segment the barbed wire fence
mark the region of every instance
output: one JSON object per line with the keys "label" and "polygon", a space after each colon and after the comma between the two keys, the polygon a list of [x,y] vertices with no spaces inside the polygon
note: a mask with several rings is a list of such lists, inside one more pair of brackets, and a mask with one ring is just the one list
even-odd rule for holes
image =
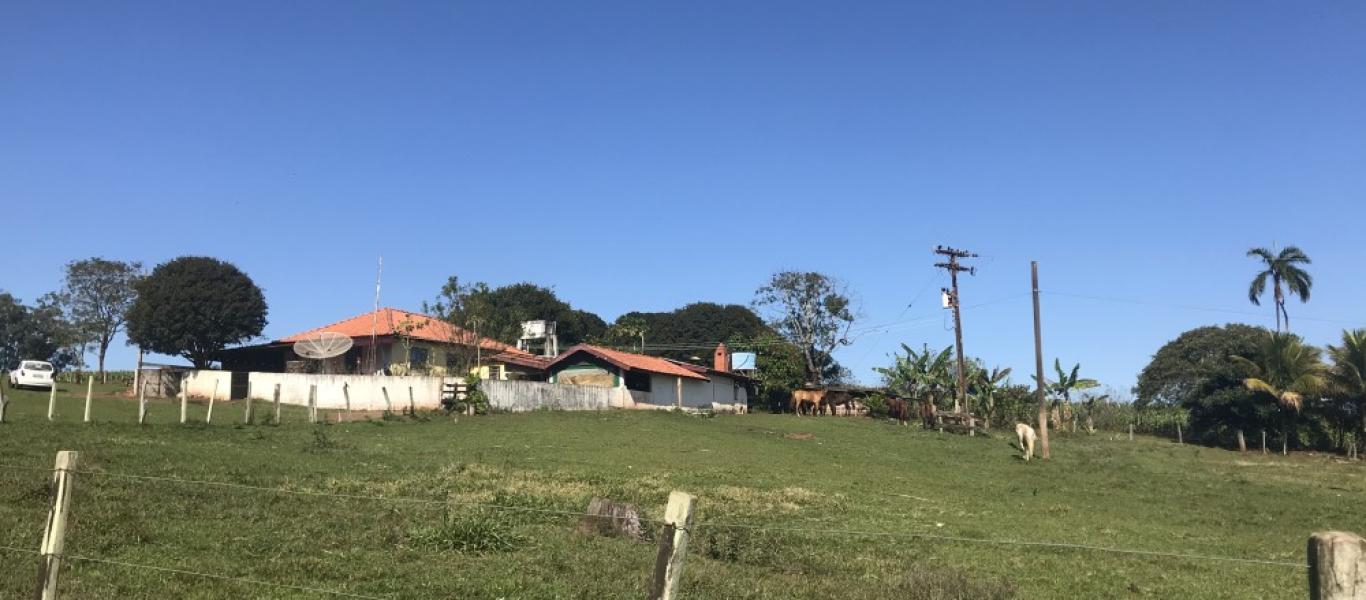
{"label": "barbed wire fence", "polygon": [[[52,475],[55,483],[63,476],[125,481],[147,484],[194,486],[217,490],[382,503],[468,508],[512,513],[548,515],[581,519],[590,516],[601,519],[636,518],[639,523],[657,527],[664,533],[659,536],[661,557],[651,586],[652,598],[672,598],[667,592],[675,593],[688,536],[708,530],[740,530],[824,537],[887,538],[981,545],[1036,548],[1070,552],[1100,553],[1134,557],[1304,570],[1309,569],[1311,582],[1315,580],[1315,560],[1311,550],[1308,562],[1106,546],[1078,543],[991,538],[921,532],[769,525],[719,521],[692,522],[691,496],[677,515],[673,496],[662,520],[640,516],[592,515],[586,512],[444,498],[439,499],[385,495],[342,493],[310,489],[298,489],[224,481],[204,480],[89,469],[40,467],[31,465],[0,464],[0,470]],[[58,560],[105,565],[126,569],[310,594],[325,597],[386,599],[394,596],[266,580],[260,578],[209,572],[180,565],[151,564],[66,552],[52,553],[49,540],[57,507],[55,499],[42,548],[25,547],[8,541],[0,542],[0,552],[38,557],[41,562],[53,554]],[[673,590],[659,581],[673,578]],[[677,563],[671,574],[668,569],[676,559]]]}

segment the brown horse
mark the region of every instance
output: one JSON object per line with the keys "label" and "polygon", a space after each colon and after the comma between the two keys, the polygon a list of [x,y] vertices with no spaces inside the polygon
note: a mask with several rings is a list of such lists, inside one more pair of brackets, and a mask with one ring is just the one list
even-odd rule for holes
{"label": "brown horse", "polygon": [[920,415],[923,426],[927,429],[934,429],[937,425],[937,408],[933,402],[928,400],[920,401]]}
{"label": "brown horse", "polygon": [[906,400],[899,398],[889,398],[886,400],[889,416],[896,419],[902,425],[907,425],[909,420],[910,412],[909,404]]}
{"label": "brown horse", "polygon": [[853,395],[846,391],[827,391],[822,402],[822,413],[825,407],[829,408],[832,416],[838,416],[838,407],[842,406],[845,407],[845,414],[848,415],[853,411],[855,401]]}
{"label": "brown horse", "polygon": [[799,389],[793,391],[790,407],[793,412],[799,416],[803,414],[803,406],[807,404],[811,405],[811,414],[814,415],[819,411],[823,410],[823,405],[826,394],[826,390],[819,390]]}

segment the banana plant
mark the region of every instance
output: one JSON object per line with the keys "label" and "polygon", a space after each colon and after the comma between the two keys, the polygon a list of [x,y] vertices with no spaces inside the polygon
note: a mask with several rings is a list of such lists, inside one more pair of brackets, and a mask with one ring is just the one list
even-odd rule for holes
{"label": "banana plant", "polygon": [[[1071,399],[1072,392],[1099,387],[1100,383],[1096,380],[1087,378],[1079,378],[1080,363],[1078,363],[1068,372],[1063,369],[1059,359],[1055,358],[1055,370],[1057,374],[1056,380],[1051,381],[1045,380],[1043,386],[1053,398],[1052,420],[1054,429],[1060,429],[1060,421],[1071,421],[1073,417]],[[1038,377],[1031,376],[1036,382]],[[1060,405],[1062,414],[1058,414]]]}

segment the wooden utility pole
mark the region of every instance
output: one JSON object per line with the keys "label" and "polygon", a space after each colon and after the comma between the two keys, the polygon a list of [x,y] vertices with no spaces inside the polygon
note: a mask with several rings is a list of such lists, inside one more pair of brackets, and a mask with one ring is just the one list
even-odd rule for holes
{"label": "wooden utility pole", "polygon": [[1048,404],[1045,391],[1044,361],[1042,351],[1040,306],[1037,261],[1031,261],[1031,272],[1033,303],[1034,341],[1036,359],[1036,370],[1038,413],[1038,436],[1041,447],[1041,455],[1043,459],[1050,459],[1050,452],[1048,430]]}
{"label": "wooden utility pole", "polygon": [[975,275],[975,267],[965,267],[959,264],[958,259],[978,257],[974,253],[943,246],[937,246],[934,253],[948,257],[948,262],[935,263],[936,267],[948,270],[951,277],[952,290],[942,290],[947,294],[953,311],[955,330],[957,361],[957,393],[955,397],[954,412],[971,412],[967,405],[966,388],[966,375],[965,356],[963,348],[961,317],[961,306],[957,275],[960,271]]}

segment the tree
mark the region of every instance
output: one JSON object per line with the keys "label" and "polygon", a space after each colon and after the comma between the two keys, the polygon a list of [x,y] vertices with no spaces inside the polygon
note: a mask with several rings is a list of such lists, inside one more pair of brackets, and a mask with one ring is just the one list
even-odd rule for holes
{"label": "tree", "polygon": [[1304,407],[1305,397],[1317,393],[1323,389],[1325,380],[1319,350],[1304,343],[1302,339],[1292,334],[1276,332],[1265,336],[1255,353],[1249,357],[1234,357],[1237,361],[1246,365],[1252,374],[1243,381],[1247,389],[1273,401],[1280,409],[1282,428],[1282,454],[1287,454],[1289,437],[1297,417]]}
{"label": "tree", "polygon": [[[1099,387],[1100,383],[1093,379],[1079,378],[1080,363],[1078,363],[1068,372],[1061,367],[1060,359],[1055,358],[1055,370],[1058,378],[1052,382],[1046,381],[1046,388],[1054,396],[1053,421],[1053,429],[1058,429],[1062,421],[1069,421],[1073,419],[1071,397],[1072,392],[1085,390]],[[1061,403],[1061,419],[1059,413],[1059,403]]]}
{"label": "tree", "polygon": [[971,371],[972,377],[968,382],[978,404],[986,409],[986,427],[990,428],[996,412],[996,400],[998,395],[1003,387],[1009,386],[1009,379],[1012,369],[995,367],[988,371],[984,366],[979,365]]}
{"label": "tree", "polygon": [[575,309],[568,303],[558,298],[552,289],[525,282],[494,288],[484,283],[462,284],[453,275],[444,285],[437,301],[442,308],[438,313],[457,325],[479,322],[481,336],[514,345],[522,335],[521,325],[523,321],[544,320],[556,322],[558,339],[562,347],[584,342],[604,336],[608,325],[594,313]]}
{"label": "tree", "polygon": [[754,376],[757,384],[756,394],[758,403],[767,405],[771,410],[778,411],[787,406],[792,392],[800,387],[805,380],[805,369],[803,356],[799,349],[775,333],[769,332],[754,338],[748,338],[756,353],[756,371]]}
{"label": "tree", "polygon": [[238,344],[260,335],[266,323],[267,305],[262,292],[248,276],[232,264],[214,258],[186,256],[157,265],[150,275],[138,281],[135,287],[137,298],[128,312],[127,331],[130,341],[148,350],[162,354],[184,356],[197,368],[207,368],[216,354],[231,344]]}
{"label": "tree", "polygon": [[952,354],[954,346],[949,346],[938,352],[931,352],[925,344],[919,353],[904,343],[900,344],[905,354],[897,353],[893,355],[894,362],[891,367],[873,369],[883,376],[884,385],[898,394],[932,403],[938,405],[941,400],[950,394],[955,383]]}
{"label": "tree", "polygon": [[1354,423],[1357,443],[1366,438],[1366,329],[1343,330],[1340,345],[1328,347],[1328,354],[1332,362],[1328,375],[1329,390],[1339,403],[1339,413],[1344,417],[1344,421]]}
{"label": "tree", "polygon": [[638,314],[629,314],[618,318],[608,329],[608,337],[615,342],[629,341],[633,344],[638,340],[638,352],[644,352],[646,335],[650,330],[647,320]]}
{"label": "tree", "polygon": [[78,357],[73,350],[75,334],[71,326],[62,319],[62,312],[50,294],[32,307],[27,306],[8,293],[0,292],[0,370],[7,372],[18,367],[20,360],[40,360],[50,362],[58,372],[77,361]]}
{"label": "tree", "polygon": [[1260,258],[1265,268],[1254,277],[1249,288],[1249,300],[1255,305],[1260,305],[1260,296],[1264,293],[1268,279],[1272,281],[1276,320],[1276,332],[1281,331],[1281,324],[1283,316],[1286,332],[1290,330],[1288,313],[1285,308],[1285,291],[1300,298],[1301,302],[1305,302],[1309,299],[1313,281],[1311,276],[1298,265],[1312,262],[1305,253],[1296,246],[1288,246],[1277,253],[1262,247],[1250,249],[1246,256]]}
{"label": "tree", "polygon": [[82,336],[82,341],[88,340],[95,345],[98,358],[98,372],[103,382],[107,382],[105,363],[108,347],[125,324],[128,311],[136,297],[134,286],[141,276],[142,263],[113,261],[97,257],[68,263],[65,267],[65,280],[60,299],[69,321]]}
{"label": "tree", "polygon": [[1235,323],[1222,326],[1199,327],[1182,333],[1175,339],[1163,345],[1141,372],[1134,390],[1136,407],[1157,406],[1181,406],[1190,409],[1199,403],[1200,396],[1212,392],[1210,381],[1225,379],[1230,386],[1241,386],[1241,381],[1246,375],[1229,373],[1232,356],[1249,356],[1268,332],[1265,328]]}
{"label": "tree", "polygon": [[850,343],[846,336],[855,320],[847,288],[832,278],[821,273],[784,271],[774,274],[767,284],[758,288],[754,302],[756,309],[769,312],[771,327],[799,347],[803,355],[808,380],[819,384],[823,378],[818,359],[822,354],[831,355],[836,348]]}

